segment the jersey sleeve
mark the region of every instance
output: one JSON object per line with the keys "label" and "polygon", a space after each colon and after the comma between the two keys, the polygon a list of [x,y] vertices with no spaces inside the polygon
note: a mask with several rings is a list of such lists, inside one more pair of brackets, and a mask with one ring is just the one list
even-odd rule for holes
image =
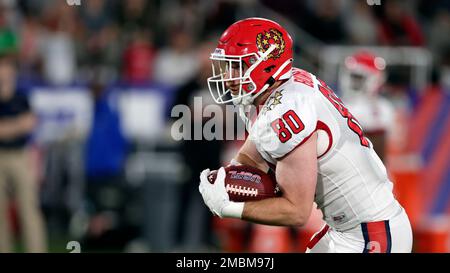
{"label": "jersey sleeve", "polygon": [[317,120],[316,112],[311,94],[291,94],[290,96],[286,96],[281,99],[279,104],[272,107],[268,107],[262,111],[251,130],[250,134],[258,149],[267,153],[274,159],[280,159],[305,142],[312,134],[316,130]]}

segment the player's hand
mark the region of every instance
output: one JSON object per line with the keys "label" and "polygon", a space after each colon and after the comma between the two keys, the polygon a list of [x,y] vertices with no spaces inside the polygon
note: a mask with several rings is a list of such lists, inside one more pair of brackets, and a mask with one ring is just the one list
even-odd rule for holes
{"label": "player's hand", "polygon": [[199,191],[201,194],[205,203],[214,215],[216,215],[220,217],[224,217],[223,212],[225,207],[227,207],[231,202],[225,187],[225,170],[222,166],[218,171],[217,177],[213,184],[209,183],[208,177],[210,173],[209,169],[204,170],[200,175],[200,180]]}

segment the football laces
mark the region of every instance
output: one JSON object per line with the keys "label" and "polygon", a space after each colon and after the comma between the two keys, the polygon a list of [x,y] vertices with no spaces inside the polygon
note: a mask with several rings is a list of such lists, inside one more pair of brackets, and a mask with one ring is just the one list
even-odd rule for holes
{"label": "football laces", "polygon": [[256,197],[258,194],[258,189],[253,188],[227,184],[226,187],[227,194],[228,193],[230,193],[238,195],[247,196],[251,196]]}

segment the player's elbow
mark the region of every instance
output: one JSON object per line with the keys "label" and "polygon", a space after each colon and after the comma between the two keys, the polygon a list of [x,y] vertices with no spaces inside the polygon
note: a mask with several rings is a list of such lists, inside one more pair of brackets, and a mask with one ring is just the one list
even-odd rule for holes
{"label": "player's elbow", "polygon": [[306,223],[305,219],[299,216],[292,216],[290,220],[288,226],[301,227],[305,225]]}
{"label": "player's elbow", "polygon": [[301,214],[300,213],[295,217],[294,222],[294,226],[299,227],[300,227],[304,226],[307,222],[309,218],[309,217],[305,216],[307,215]]}
{"label": "player's elbow", "polygon": [[290,215],[289,220],[289,225],[292,226],[300,227],[305,225],[307,222],[308,221],[310,212],[306,212],[306,211],[298,207],[294,206],[294,208]]}

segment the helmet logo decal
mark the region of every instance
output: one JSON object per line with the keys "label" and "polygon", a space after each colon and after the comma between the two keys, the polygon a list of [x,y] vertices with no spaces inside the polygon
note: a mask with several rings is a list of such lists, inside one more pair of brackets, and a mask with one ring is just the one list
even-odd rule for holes
{"label": "helmet logo decal", "polygon": [[264,52],[269,48],[272,44],[275,45],[275,49],[269,54],[267,58],[269,59],[271,58],[276,59],[280,57],[281,55],[285,50],[285,42],[283,38],[282,33],[276,29],[271,28],[269,31],[261,32],[263,33],[258,33],[256,41],[257,46],[259,51]]}

